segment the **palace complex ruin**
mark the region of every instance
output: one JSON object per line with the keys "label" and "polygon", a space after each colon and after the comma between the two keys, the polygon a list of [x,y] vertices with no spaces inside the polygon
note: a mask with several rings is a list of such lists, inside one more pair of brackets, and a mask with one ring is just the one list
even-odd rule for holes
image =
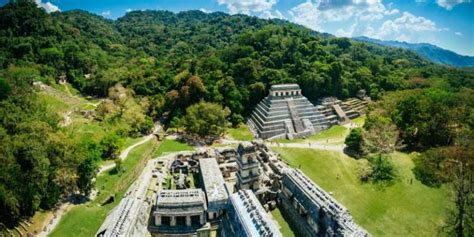
{"label": "palace complex ruin", "polygon": [[335,200],[331,195],[313,182],[299,170],[288,167],[276,154],[270,151],[266,145],[260,142],[242,142],[237,149],[231,148],[201,149],[194,152],[183,152],[162,157],[150,161],[141,177],[132,186],[120,203],[112,210],[96,235],[101,236],[221,236],[240,236],[244,237],[265,236],[282,236],[276,223],[269,212],[277,207],[298,236],[369,237],[369,233],[355,223],[348,210]]}
{"label": "palace complex ruin", "polygon": [[365,113],[370,98],[366,96],[363,90],[359,91],[356,98],[351,98],[345,101],[341,101],[334,97],[323,98],[315,105],[302,95],[300,87],[296,84],[280,84],[271,86],[269,95],[262,100],[254,109],[248,121],[249,126],[254,133],[255,137],[265,139],[286,138],[291,139],[305,137],[320,131],[327,129],[333,125],[345,123]]}

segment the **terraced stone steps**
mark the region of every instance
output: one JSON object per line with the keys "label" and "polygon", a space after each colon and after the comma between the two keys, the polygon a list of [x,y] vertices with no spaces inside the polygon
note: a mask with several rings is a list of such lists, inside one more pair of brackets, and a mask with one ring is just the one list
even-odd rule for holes
{"label": "terraced stone steps", "polygon": [[299,133],[304,131],[305,129],[296,109],[294,105],[293,100],[287,100],[287,104],[292,120],[294,129],[296,133]]}

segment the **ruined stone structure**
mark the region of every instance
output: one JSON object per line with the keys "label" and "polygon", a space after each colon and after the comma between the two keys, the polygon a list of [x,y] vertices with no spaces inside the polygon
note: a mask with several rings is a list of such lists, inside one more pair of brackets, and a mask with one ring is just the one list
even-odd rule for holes
{"label": "ruined stone structure", "polygon": [[273,85],[270,89],[269,95],[260,102],[255,108],[251,115],[249,122],[250,127],[256,131],[258,137],[263,139],[274,138],[294,138],[307,136],[324,129],[330,126],[323,115],[317,111],[308,99],[301,94],[301,90],[297,84],[281,84],[279,85]]}
{"label": "ruined stone structure", "polygon": [[199,160],[200,175],[201,183],[203,184],[203,188],[206,194],[207,202],[207,208],[208,219],[212,220],[219,217],[223,213],[228,201],[228,192],[222,175],[217,162],[216,158],[204,158]]}
{"label": "ruined stone structure", "polygon": [[352,98],[342,101],[334,97],[327,97],[320,99],[318,104],[314,107],[325,116],[330,124],[333,125],[341,123],[345,123],[352,119],[360,116],[366,112],[368,104],[371,99],[364,94],[366,93],[360,93],[362,99],[356,98]]}
{"label": "ruined stone structure", "polygon": [[241,190],[231,195],[226,214],[223,221],[223,226],[221,229],[221,236],[225,237],[229,236],[250,237],[256,237],[260,236],[265,237],[277,237],[282,236],[276,225],[271,218],[266,212],[253,192],[249,190]]}
{"label": "ruined stone structure", "polygon": [[366,231],[354,222],[348,210],[340,204],[328,193],[313,182],[299,170],[288,168],[282,180],[283,186],[280,197],[280,201],[283,211],[286,215],[290,216],[291,223],[302,236],[335,236],[340,237],[344,236],[359,237],[365,237],[370,236]]}
{"label": "ruined stone structure", "polygon": [[101,237],[124,236],[130,236],[134,233],[133,228],[135,222],[137,217],[138,217],[137,213],[140,210],[142,203],[141,201],[131,198],[124,198],[119,204],[119,205],[112,210],[112,214],[106,220],[99,230],[97,236]]}
{"label": "ruined stone structure", "polygon": [[207,207],[204,192],[200,189],[187,189],[185,190],[161,190],[158,195],[153,213],[155,227],[153,230],[161,233],[172,234],[181,233],[179,234],[188,233],[192,233],[206,224],[206,215]]}
{"label": "ruined stone structure", "polygon": [[249,142],[244,142],[240,144],[237,151],[238,155],[237,163],[238,165],[237,179],[238,178],[236,185],[237,189],[250,189],[256,191],[259,189],[259,182],[260,178],[259,165],[257,158],[255,146]]}
{"label": "ruined stone structure", "polygon": [[143,236],[147,230],[148,220],[148,214],[151,208],[149,200],[145,200],[144,197],[147,191],[146,187],[148,187],[151,181],[147,173],[143,173],[129,188],[134,191],[128,191],[118,205],[110,211],[108,215],[96,234],[97,237],[128,236]]}
{"label": "ruined stone structure", "polygon": [[[152,164],[131,187],[117,207],[112,210],[95,236],[187,236],[209,237],[217,234],[224,237],[231,236],[251,237],[256,236],[283,236],[270,216],[269,211],[278,207],[298,236],[369,237],[368,233],[354,222],[349,212],[331,196],[298,170],[289,167],[262,142],[242,142],[237,149],[231,148],[204,149],[194,152],[182,153],[172,156],[166,156],[159,160],[151,160]],[[187,170],[189,177],[195,177],[196,182],[192,184],[192,188],[178,189],[178,185],[162,185],[172,182],[172,177]],[[176,184],[183,182],[176,179]],[[178,169],[180,173],[173,173]],[[229,173],[225,177],[222,173]]]}
{"label": "ruined stone structure", "polygon": [[307,136],[328,128],[333,125],[346,122],[365,113],[369,98],[365,95],[365,91],[362,90],[357,94],[359,98],[352,98],[343,102],[334,97],[329,97],[321,99],[318,105],[314,106],[307,98],[302,95],[300,87],[296,84],[282,84],[271,86],[269,95],[262,100],[254,109],[248,121],[249,126],[256,137],[264,139],[285,138],[291,139]]}

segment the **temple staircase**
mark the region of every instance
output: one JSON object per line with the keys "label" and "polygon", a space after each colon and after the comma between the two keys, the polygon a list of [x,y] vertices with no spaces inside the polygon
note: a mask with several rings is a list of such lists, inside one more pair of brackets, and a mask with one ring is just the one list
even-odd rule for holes
{"label": "temple staircase", "polygon": [[302,121],[299,116],[297,111],[296,110],[294,103],[292,99],[288,99],[287,102],[288,109],[290,113],[291,118],[295,132],[298,133],[304,132],[305,128]]}
{"label": "temple staircase", "polygon": [[333,104],[332,107],[334,111],[339,119],[339,121],[344,122],[342,123],[349,121],[349,119],[346,115],[346,114],[341,108],[338,104]]}

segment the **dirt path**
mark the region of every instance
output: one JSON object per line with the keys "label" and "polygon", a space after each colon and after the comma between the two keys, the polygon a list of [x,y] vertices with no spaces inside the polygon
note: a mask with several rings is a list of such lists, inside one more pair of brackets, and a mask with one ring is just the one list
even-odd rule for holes
{"label": "dirt path", "polygon": [[296,143],[285,143],[268,142],[266,143],[269,147],[273,147],[294,148],[299,148],[314,149],[332,151],[343,152],[344,146],[343,144],[339,145],[335,144],[323,144],[314,142]]}
{"label": "dirt path", "polygon": [[58,210],[54,212],[53,220],[52,218],[49,222],[38,235],[35,236],[39,237],[44,237],[48,236],[57,225],[60,221],[63,215],[71,208],[72,204],[68,203],[65,203],[61,205]]}
{"label": "dirt path", "polygon": [[[62,217],[70,208],[72,204],[68,203],[63,203],[55,213],[54,218],[50,220],[48,224],[44,227],[42,232],[37,235],[39,237],[45,237],[51,233],[60,221]],[[121,153],[119,157],[123,160],[126,159],[131,150],[149,141],[155,137],[155,133],[160,132],[161,126],[157,123],[154,128],[153,132],[150,134],[145,136],[139,141],[129,146],[124,150]],[[98,175],[103,172],[116,166],[114,162],[113,164],[105,165],[100,167]]]}
{"label": "dirt path", "polygon": [[[298,148],[302,148],[313,149],[324,150],[342,152],[345,146],[344,144],[334,144],[332,140],[331,139],[331,143],[323,142],[318,141],[318,142],[308,140],[307,142],[287,143],[281,143],[269,141],[265,141],[265,144],[270,147],[277,147]],[[238,144],[244,141],[230,139],[226,138],[228,139],[223,139],[221,140],[221,144],[225,145],[229,145]]]}
{"label": "dirt path", "polygon": [[[159,124],[155,124],[155,126],[153,131],[151,134],[144,136],[143,136],[141,140],[129,146],[125,149],[123,150],[119,156],[119,157],[121,160],[125,160],[130,152],[132,150],[136,147],[141,145],[149,141],[155,137],[155,133],[157,133],[160,131],[161,127]],[[115,163],[111,163],[113,164],[104,165],[99,168],[99,170],[98,175],[102,173],[107,170],[111,169],[115,167]]]}

